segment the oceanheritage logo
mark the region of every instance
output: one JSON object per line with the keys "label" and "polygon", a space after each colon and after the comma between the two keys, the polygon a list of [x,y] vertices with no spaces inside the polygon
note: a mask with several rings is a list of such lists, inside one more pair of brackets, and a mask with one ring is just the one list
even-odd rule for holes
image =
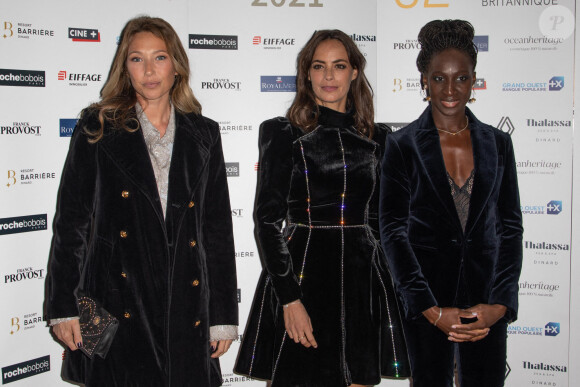
{"label": "oceanheritage logo", "polygon": [[214,78],[213,81],[207,81],[201,83],[201,88],[205,90],[220,90],[241,91],[241,82],[237,81],[231,81],[228,79],[218,79]]}
{"label": "oceanheritage logo", "polygon": [[0,86],[12,86],[35,87],[45,87],[45,72],[43,71],[30,70],[10,69],[0,69]]}
{"label": "oceanheritage logo", "polygon": [[539,6],[558,5],[558,0],[481,0],[482,6],[487,7],[494,7],[492,6],[500,7],[504,7],[535,6]]}
{"label": "oceanheritage logo", "polygon": [[559,243],[536,242],[529,241],[525,241],[523,246],[527,249],[540,250],[552,250],[567,251],[571,248],[569,244]]}
{"label": "oceanheritage logo", "polygon": [[239,177],[240,173],[239,166],[239,162],[227,162],[225,163],[226,173],[227,177]]}
{"label": "oceanheritage logo", "polygon": [[560,285],[556,284],[548,283],[544,283],[543,281],[535,282],[529,282],[526,280],[519,283],[519,296],[531,296],[550,297],[554,297],[554,294],[559,291]]}
{"label": "oceanheritage logo", "polygon": [[18,174],[15,170],[8,170],[7,183],[7,187],[15,186],[20,181],[20,184],[27,185],[40,180],[52,180],[56,179],[56,172],[34,172],[34,169],[21,169]]}
{"label": "oceanheritage logo", "polygon": [[18,23],[15,27],[11,21],[4,21],[3,25],[4,29],[3,37],[8,38],[13,37],[16,30],[17,37],[20,38],[27,39],[39,37],[45,38],[46,37],[54,37],[54,30],[51,30],[43,28],[33,28],[32,29],[33,25],[29,23]]}
{"label": "oceanheritage logo", "polygon": [[240,208],[236,208],[238,209],[231,209],[231,213],[232,217],[236,217],[239,218],[243,217],[243,212],[244,210]]}
{"label": "oceanheritage logo", "polygon": [[251,43],[255,46],[260,46],[266,49],[271,49],[280,50],[284,47],[295,46],[295,38],[282,38],[278,37],[274,38],[258,36],[254,36]]}
{"label": "oceanheritage logo", "polygon": [[248,125],[233,123],[230,121],[225,121],[223,122],[219,122],[220,132],[222,135],[231,133],[242,132],[248,132],[253,130],[253,126],[252,125]]}
{"label": "oceanheritage logo", "polygon": [[254,251],[236,251],[235,253],[235,257],[238,258],[253,258],[255,255]]}
{"label": "oceanheritage logo", "polygon": [[533,370],[550,371],[555,372],[560,372],[564,373],[567,372],[567,366],[561,365],[546,364],[542,362],[538,363],[534,363],[527,361],[523,361],[523,367],[524,369]]}
{"label": "oceanheritage logo", "polygon": [[406,39],[405,41],[399,42],[394,42],[393,45],[393,49],[396,50],[418,50],[421,48],[420,44],[417,39]]}
{"label": "oceanheritage logo", "polygon": [[99,30],[95,29],[74,28],[68,27],[68,37],[74,42],[101,42]]}
{"label": "oceanheritage logo", "polygon": [[261,83],[261,92],[296,92],[296,76],[261,76],[260,85]]}
{"label": "oceanheritage logo", "polygon": [[41,136],[41,125],[32,125],[28,122],[21,121],[23,122],[13,122],[10,124],[0,126],[0,135],[30,135]]}
{"label": "oceanheritage logo", "polygon": [[91,82],[102,82],[102,74],[92,73],[70,73],[66,71],[62,70],[58,72],[58,81],[69,80],[69,86],[87,86]]}
{"label": "oceanheritage logo", "polygon": [[78,119],[71,119],[61,118],[59,121],[59,133],[60,137],[71,137],[75,127],[78,121]]}
{"label": "oceanheritage logo", "polygon": [[11,317],[11,326],[10,335],[14,334],[18,332],[22,329],[22,330],[26,330],[34,328],[39,325],[44,325],[42,315],[41,313],[30,313],[25,315],[21,317]]}
{"label": "oceanheritage logo", "polygon": [[563,43],[565,39],[564,38],[556,37],[539,36],[535,37],[531,36],[525,36],[523,37],[508,37],[504,38],[504,44],[509,47],[509,51],[535,51],[540,52],[557,50],[559,44]]}
{"label": "oceanheritage logo", "polygon": [[477,47],[479,53],[480,52],[485,52],[489,51],[489,36],[487,35],[481,35],[479,36],[474,36],[473,42],[476,47]]}
{"label": "oceanheritage logo", "polygon": [[189,49],[206,49],[229,50],[238,50],[238,36],[232,35],[212,35],[190,34],[189,37]]}
{"label": "oceanheritage logo", "polygon": [[16,272],[17,273],[7,274],[4,275],[4,284],[10,283],[19,282],[26,280],[33,279],[44,279],[45,271],[47,269],[35,269],[31,267],[27,267],[25,268],[17,269]]}
{"label": "oceanheritage logo", "polygon": [[50,356],[48,355],[42,357],[30,360],[20,363],[8,366],[2,368],[2,384],[5,384],[50,371]]}
{"label": "oceanheritage logo", "polygon": [[408,122],[387,122],[383,124],[385,124],[389,127],[390,127],[393,132],[397,131],[401,129],[409,124]]}
{"label": "oceanheritage logo", "polygon": [[562,167],[563,163],[556,161],[538,160],[536,161],[528,159],[521,161],[517,161],[516,164],[518,174],[523,175],[555,175],[557,171]]}
{"label": "oceanheritage logo", "polygon": [[12,234],[19,233],[35,231],[46,230],[47,228],[47,214],[40,214],[36,215],[32,215],[16,217],[6,218],[0,218],[0,235]]}
{"label": "oceanheritage logo", "polygon": [[408,78],[404,79],[398,78],[393,78],[394,87],[392,91],[396,93],[397,92],[403,92],[401,91],[410,92],[419,92],[421,89],[420,78]]}

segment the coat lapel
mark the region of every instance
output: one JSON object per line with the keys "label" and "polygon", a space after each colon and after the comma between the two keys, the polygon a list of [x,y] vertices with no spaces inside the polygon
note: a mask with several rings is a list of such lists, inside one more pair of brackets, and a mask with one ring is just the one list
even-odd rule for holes
{"label": "coat lapel", "polygon": [[426,176],[432,186],[433,190],[436,194],[437,198],[441,203],[450,217],[460,230],[461,226],[453,200],[448,180],[439,138],[439,136],[432,120],[430,107],[428,107],[419,119],[418,128],[415,133],[415,138],[416,144],[422,165],[426,172]]}
{"label": "coat lapel", "polygon": [[472,113],[468,110],[469,121],[473,123],[471,130],[474,164],[474,182],[470,202],[468,219],[466,225],[465,234],[468,235],[477,221],[491,194],[495,186],[498,164],[498,154],[494,136],[491,130],[478,121]]}

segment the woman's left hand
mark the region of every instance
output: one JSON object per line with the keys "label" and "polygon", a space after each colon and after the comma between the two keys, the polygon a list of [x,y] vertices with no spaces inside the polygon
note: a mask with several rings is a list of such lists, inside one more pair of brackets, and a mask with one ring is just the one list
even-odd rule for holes
{"label": "woman's left hand", "polygon": [[233,340],[229,339],[227,340],[213,341],[209,344],[213,350],[215,347],[215,351],[211,354],[211,358],[218,358],[228,351],[231,345]]}
{"label": "woman's left hand", "polygon": [[[498,304],[488,305],[490,304],[479,304],[470,308],[463,310],[470,317],[477,318],[477,321],[466,324],[458,324],[451,326],[452,330],[449,335],[451,341],[461,342],[466,340],[471,341],[476,341],[484,338],[487,334],[480,338],[479,335],[473,336],[474,333],[491,327],[493,325],[505,315],[507,309],[504,305]],[[462,317],[467,317],[467,315],[463,315]]]}

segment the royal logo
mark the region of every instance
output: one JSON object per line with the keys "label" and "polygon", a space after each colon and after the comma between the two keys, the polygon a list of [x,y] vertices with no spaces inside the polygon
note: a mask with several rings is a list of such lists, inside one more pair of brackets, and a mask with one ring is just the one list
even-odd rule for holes
{"label": "royal logo", "polygon": [[77,122],[78,122],[78,119],[69,119],[61,118],[59,121],[59,131],[60,137],[71,137]]}
{"label": "royal logo", "polygon": [[36,87],[45,87],[45,72],[43,71],[30,70],[8,69],[0,69],[0,86],[13,86]]}
{"label": "royal logo", "polygon": [[489,49],[489,36],[485,35],[481,35],[483,36],[474,36],[473,42],[476,47],[477,47],[479,53],[480,52],[487,52]]}
{"label": "royal logo", "polygon": [[100,32],[96,29],[74,28],[68,27],[68,37],[74,42],[100,42]]}
{"label": "royal logo", "polygon": [[38,358],[8,366],[2,368],[2,384],[5,384],[50,371],[50,356],[48,355]]}
{"label": "royal logo", "polygon": [[260,82],[261,86],[261,92],[296,92],[296,76],[261,76]]}
{"label": "royal logo", "polygon": [[0,235],[5,235],[10,234],[27,232],[45,230],[47,229],[47,214],[37,214],[39,215],[19,216],[20,217],[2,218],[0,220]]}
{"label": "royal logo", "polygon": [[211,35],[189,34],[189,49],[206,49],[229,50],[238,50],[238,36],[230,35]]}

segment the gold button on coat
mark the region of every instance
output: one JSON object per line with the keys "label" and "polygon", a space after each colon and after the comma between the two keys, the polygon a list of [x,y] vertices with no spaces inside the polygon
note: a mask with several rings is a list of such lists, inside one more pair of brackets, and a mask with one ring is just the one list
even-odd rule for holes
{"label": "gold button on coat", "polygon": [[192,201],[191,200],[188,204],[189,209],[190,208],[194,207],[195,203]]}
{"label": "gold button on coat", "polygon": [[189,244],[190,244],[190,247],[195,247],[197,243],[195,240],[191,240]]}
{"label": "gold button on coat", "polygon": [[126,238],[128,234],[127,233],[125,230],[121,230],[120,233],[120,237],[122,238]]}
{"label": "gold button on coat", "polygon": [[127,278],[127,274],[125,272],[121,272],[121,277],[126,278]]}
{"label": "gold button on coat", "polygon": [[192,286],[195,287],[199,285],[199,280],[196,279],[192,281]]}
{"label": "gold button on coat", "polygon": [[123,190],[121,194],[122,197],[124,198],[128,198],[130,195],[129,191]]}
{"label": "gold button on coat", "polygon": [[132,316],[131,315],[129,312],[125,312],[124,315],[125,318],[128,319]]}
{"label": "gold button on coat", "polygon": [[198,327],[201,323],[200,319],[199,321],[198,319],[194,324],[195,327]]}

